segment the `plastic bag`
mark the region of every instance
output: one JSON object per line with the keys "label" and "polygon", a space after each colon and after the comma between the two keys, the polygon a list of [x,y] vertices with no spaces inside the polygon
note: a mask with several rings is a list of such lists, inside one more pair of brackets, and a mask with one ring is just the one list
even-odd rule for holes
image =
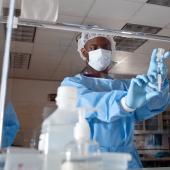
{"label": "plastic bag", "polygon": [[2,16],[2,10],[3,6],[2,8],[3,4],[2,0],[0,0],[0,16]]}
{"label": "plastic bag", "polygon": [[56,21],[58,17],[58,4],[59,4],[58,0],[22,0],[21,9],[21,18],[34,20],[47,21],[52,22],[56,22]]}

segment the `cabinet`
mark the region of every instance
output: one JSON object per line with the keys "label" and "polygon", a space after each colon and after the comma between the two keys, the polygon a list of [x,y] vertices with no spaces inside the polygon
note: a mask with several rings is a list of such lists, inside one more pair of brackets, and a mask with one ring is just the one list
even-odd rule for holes
{"label": "cabinet", "polygon": [[134,143],[135,143],[140,156],[144,166],[146,167],[161,166],[170,166],[170,111],[166,111],[150,119],[141,122],[137,122],[135,125],[134,138]]}

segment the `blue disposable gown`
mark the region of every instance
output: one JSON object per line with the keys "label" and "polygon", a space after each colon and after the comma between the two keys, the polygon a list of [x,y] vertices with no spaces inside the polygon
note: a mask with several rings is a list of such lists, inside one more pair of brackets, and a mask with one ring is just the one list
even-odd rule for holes
{"label": "blue disposable gown", "polygon": [[5,148],[11,145],[14,141],[16,135],[19,129],[19,122],[17,118],[16,113],[13,107],[12,103],[9,102],[6,107],[4,117],[3,130],[2,143],[2,147]]}
{"label": "blue disposable gown", "polygon": [[[74,77],[69,77],[65,78],[61,84],[65,86],[72,86],[77,87],[78,91],[78,106],[88,108],[88,110],[93,109],[97,111],[88,111],[85,115],[86,119],[88,120],[91,131],[91,138],[95,140],[99,143],[101,151],[106,152],[126,152],[132,154],[132,160],[129,164],[129,168],[138,168],[142,166],[139,156],[135,147],[133,143],[134,130],[134,126],[135,122],[151,118],[152,117],[165,110],[167,106],[170,102],[168,81],[164,86],[163,93],[156,97],[151,100],[142,107],[137,109],[133,112],[126,112],[122,107],[120,103],[121,98],[127,94],[127,91],[130,84],[130,80],[116,80],[100,78],[96,78],[88,77],[82,75],[78,75]],[[146,90],[153,90],[148,87]]]}

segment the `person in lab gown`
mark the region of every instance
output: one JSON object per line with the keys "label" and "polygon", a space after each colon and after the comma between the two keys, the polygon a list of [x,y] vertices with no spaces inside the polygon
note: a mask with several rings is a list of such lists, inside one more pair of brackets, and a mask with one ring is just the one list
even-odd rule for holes
{"label": "person in lab gown", "polygon": [[11,102],[8,102],[5,109],[4,120],[3,126],[2,139],[2,148],[5,148],[11,146],[14,141],[14,140],[19,129],[19,122],[15,111],[13,106]]}
{"label": "person in lab gown", "polygon": [[[153,50],[148,71],[146,75],[140,75],[130,80],[124,80],[112,79],[107,75],[111,65],[111,58],[114,47],[114,43],[112,38],[107,36],[93,33],[82,33],[81,37],[78,41],[78,51],[86,64],[86,68],[83,73],[77,75],[72,77],[66,77],[61,84],[63,86],[73,86],[78,88],[78,97],[77,106],[87,108],[88,112],[84,115],[88,121],[91,131],[91,139],[96,140],[99,144],[101,152],[126,152],[132,154],[132,161],[130,161],[128,167],[131,168],[138,168],[142,166],[139,156],[133,142],[134,132],[134,125],[136,121],[142,121],[151,118],[165,110],[170,102],[169,86],[167,78],[167,68],[164,60],[170,57],[170,53],[166,52],[162,61],[161,71],[163,82],[162,87],[162,91],[158,93],[157,86],[157,70],[156,55],[157,49]],[[96,111],[90,111],[93,107]]]}

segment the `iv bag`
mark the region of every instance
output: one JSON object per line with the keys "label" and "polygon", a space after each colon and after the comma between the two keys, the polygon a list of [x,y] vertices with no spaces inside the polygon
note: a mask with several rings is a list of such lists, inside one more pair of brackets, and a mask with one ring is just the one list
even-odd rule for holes
{"label": "iv bag", "polygon": [[33,20],[45,21],[52,22],[56,22],[56,21],[58,17],[58,7],[59,3],[58,0],[22,0],[21,9],[21,18]]}
{"label": "iv bag", "polygon": [[3,9],[2,5],[3,7],[3,2],[2,1],[4,0],[0,0],[0,16],[2,16],[2,7]]}

